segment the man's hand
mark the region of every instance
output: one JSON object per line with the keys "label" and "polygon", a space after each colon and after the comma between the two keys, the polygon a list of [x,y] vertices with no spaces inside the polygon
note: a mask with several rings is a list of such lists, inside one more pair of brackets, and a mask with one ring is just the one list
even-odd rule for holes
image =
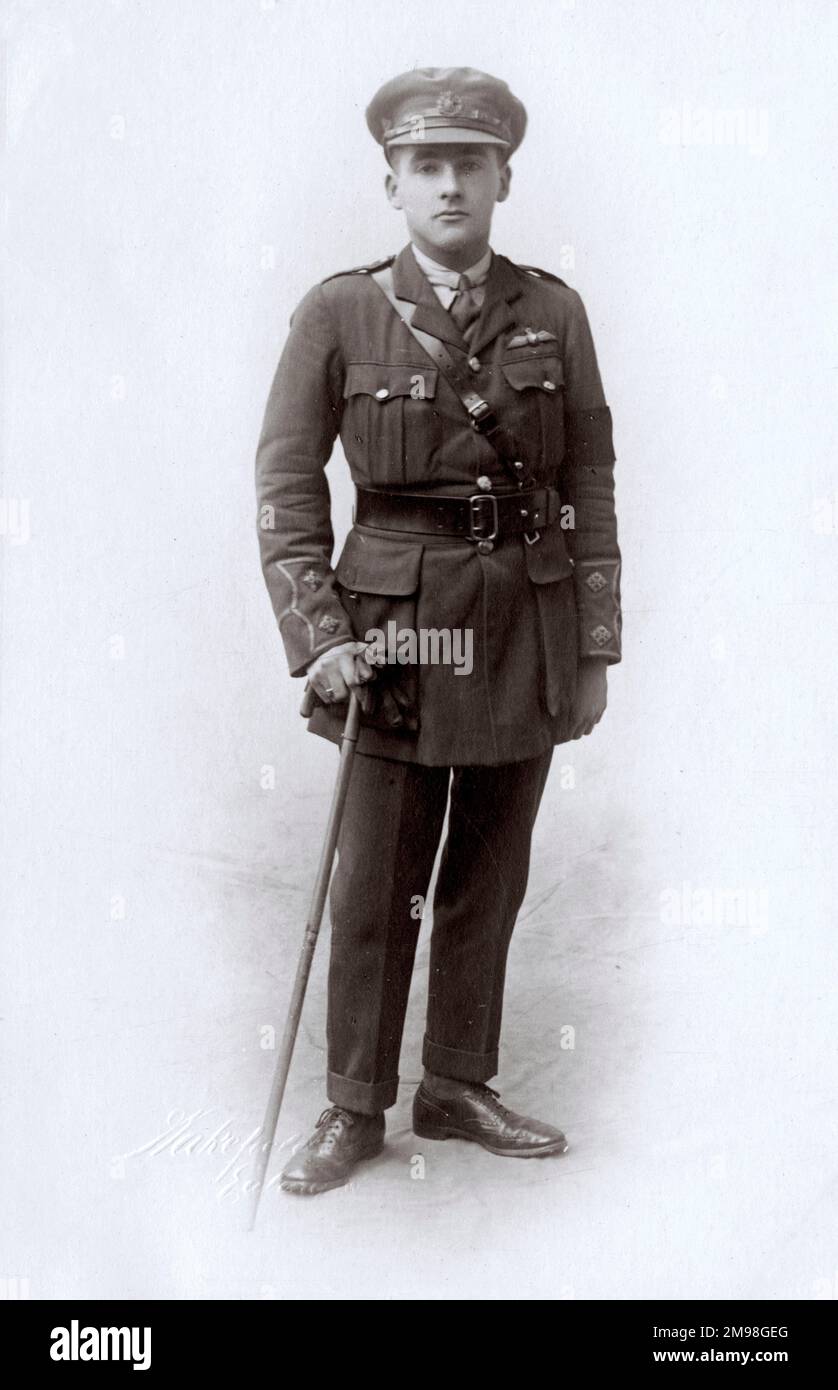
{"label": "man's hand", "polygon": [[356,692],[362,710],[367,714],[371,706],[371,693],[364,689],[365,683],[375,676],[374,668],[364,659],[366,644],[360,641],[349,641],[331,648],[316,658],[307,669],[308,678],[315,692],[324,703],[338,703],[347,700],[350,688]]}
{"label": "man's hand", "polygon": [[571,739],[576,739],[584,735],[590,734],[604,713],[607,702],[607,661],[595,658],[581,658],[579,664],[576,691],[573,706],[571,722],[572,726]]}

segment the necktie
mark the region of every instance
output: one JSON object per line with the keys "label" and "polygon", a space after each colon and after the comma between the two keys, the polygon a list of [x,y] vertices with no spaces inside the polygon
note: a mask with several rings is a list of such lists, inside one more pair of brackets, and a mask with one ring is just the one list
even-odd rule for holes
{"label": "necktie", "polygon": [[481,306],[476,299],[476,287],[472,286],[468,275],[462,274],[459,279],[457,287],[457,293],[449,308],[449,312],[464,338],[468,341],[470,328],[475,324],[480,314]]}

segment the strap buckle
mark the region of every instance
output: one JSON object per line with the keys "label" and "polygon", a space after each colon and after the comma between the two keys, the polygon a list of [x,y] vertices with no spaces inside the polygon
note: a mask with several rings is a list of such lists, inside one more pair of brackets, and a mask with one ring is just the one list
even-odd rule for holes
{"label": "strap buckle", "polygon": [[492,407],[483,398],[478,398],[473,404],[467,406],[473,429],[483,435],[489,434],[498,429],[499,423]]}
{"label": "strap buckle", "polygon": [[[472,494],[468,499],[469,507],[469,539],[475,541],[492,541],[498,536],[499,522],[497,499],[492,495],[485,493]],[[475,523],[483,529],[489,523],[480,510],[487,505],[490,509],[491,531],[475,530]]]}

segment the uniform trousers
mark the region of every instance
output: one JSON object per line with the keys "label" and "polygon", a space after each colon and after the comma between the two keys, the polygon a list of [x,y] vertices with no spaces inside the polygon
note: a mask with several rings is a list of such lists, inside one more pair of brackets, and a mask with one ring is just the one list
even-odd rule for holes
{"label": "uniform trousers", "polygon": [[400,1047],[422,913],[450,798],[448,829],[434,895],[426,1026],[422,1062],[431,1072],[469,1082],[485,1082],[496,1074],[507,955],[513,928],[527,885],[532,833],[552,757],[552,748],[534,758],[492,766],[436,767],[356,754],[338,845],[338,862],[329,892],[332,928],[327,1007],[328,1097],[331,1102],[370,1115],[396,1103]]}

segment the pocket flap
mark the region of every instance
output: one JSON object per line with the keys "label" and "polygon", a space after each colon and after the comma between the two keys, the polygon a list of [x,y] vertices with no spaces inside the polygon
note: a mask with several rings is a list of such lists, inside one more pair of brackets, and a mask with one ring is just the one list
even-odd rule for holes
{"label": "pocket flap", "polygon": [[517,361],[500,363],[501,369],[508,383],[516,390],[535,388],[552,395],[557,394],[564,387],[564,378],[562,362],[559,358],[552,356],[525,357]]}
{"label": "pocket flap", "polygon": [[345,589],[382,595],[404,596],[414,593],[418,589],[423,549],[422,543],[389,540],[378,536],[370,536],[353,529],[348,535],[335,570],[338,581]]}
{"label": "pocket flap", "polygon": [[431,365],[383,364],[358,362],[347,364],[343,394],[345,398],[360,394],[370,395],[383,403],[393,397],[410,397],[417,400],[433,399],[436,394],[438,370]]}
{"label": "pocket flap", "polygon": [[564,579],[572,575],[574,567],[572,557],[568,554],[564,533],[557,521],[541,532],[539,541],[531,545],[525,541],[527,568],[530,579],[536,583],[549,583]]}

